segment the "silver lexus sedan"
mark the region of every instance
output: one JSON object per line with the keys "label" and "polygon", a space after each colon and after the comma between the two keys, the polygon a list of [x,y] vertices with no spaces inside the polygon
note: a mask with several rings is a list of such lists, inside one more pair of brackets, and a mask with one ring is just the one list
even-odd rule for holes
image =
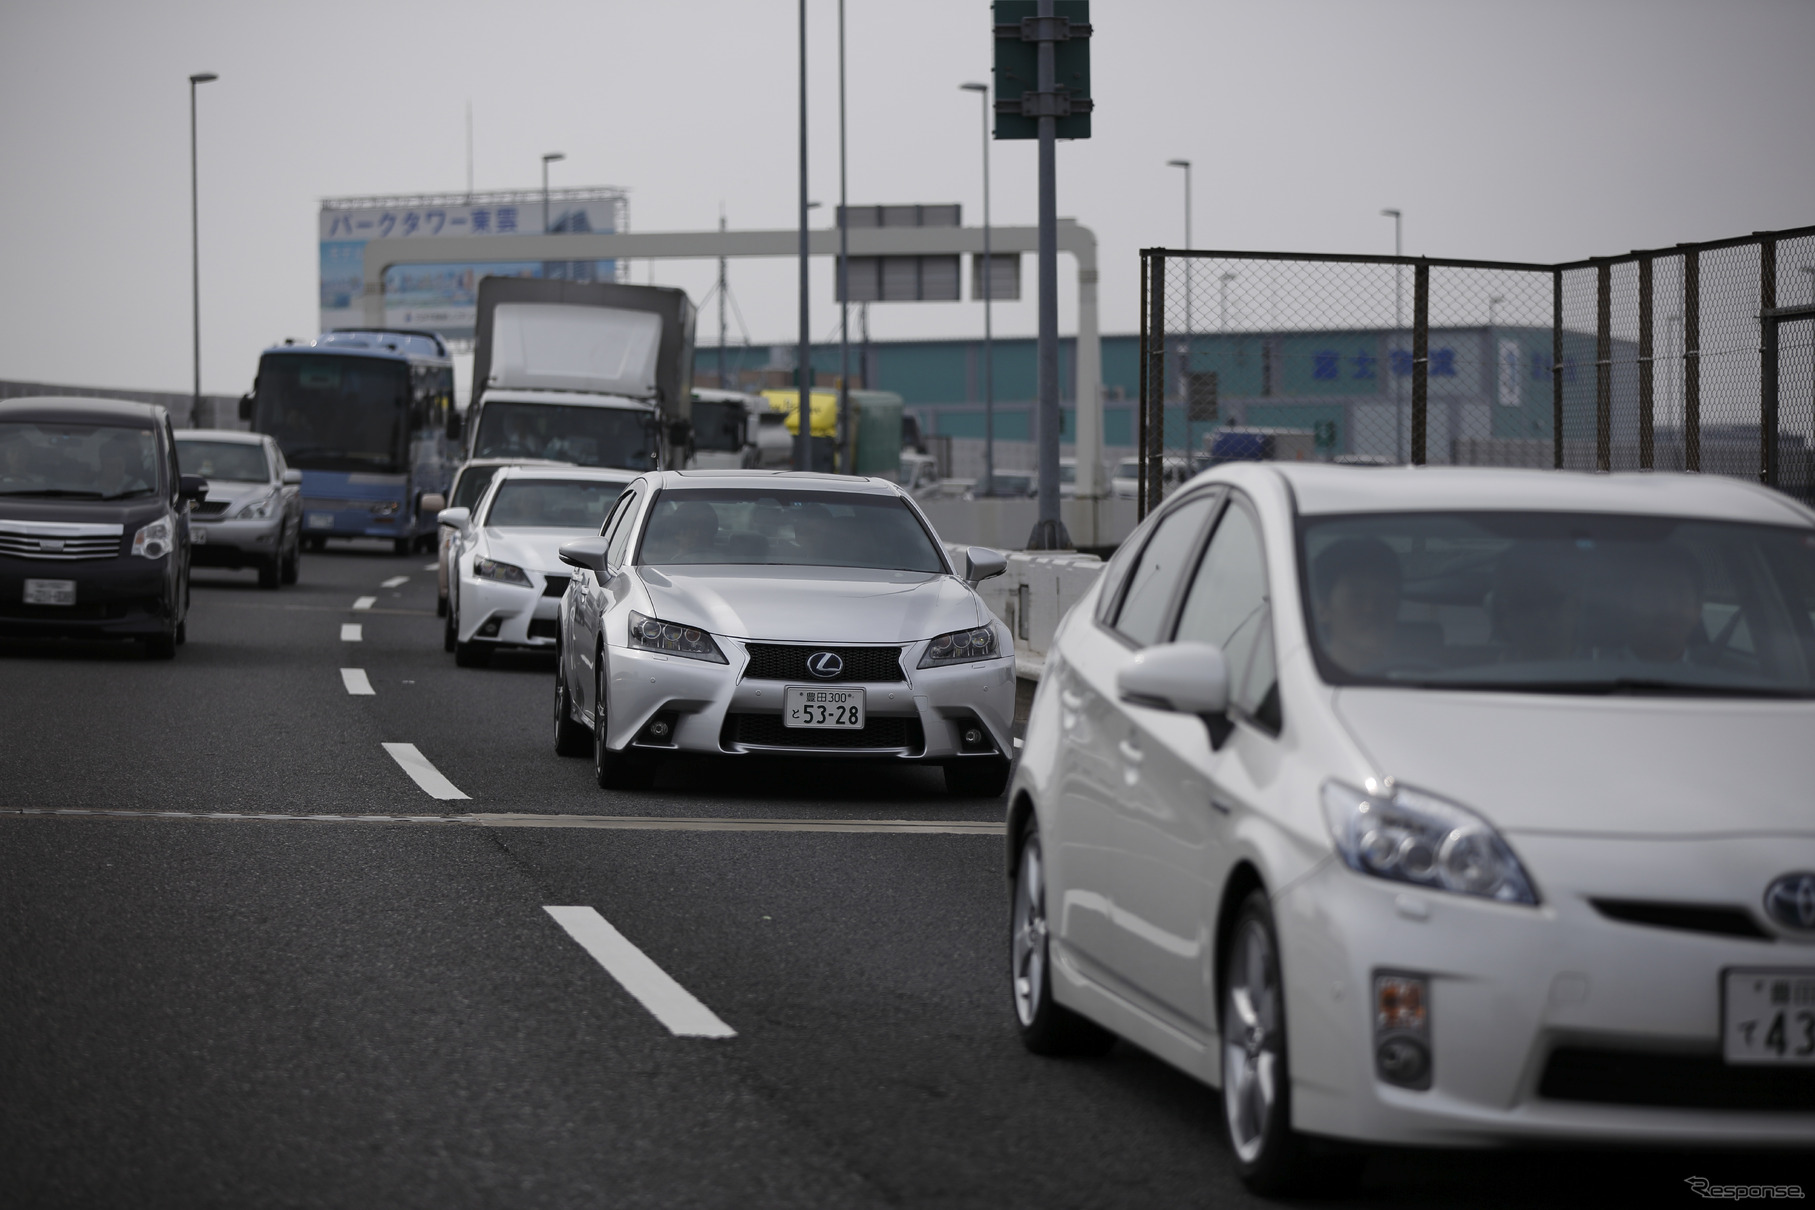
{"label": "silver lexus sedan", "polygon": [[977,581],[1003,572],[1003,556],[975,547],[956,570],[908,494],[885,480],[787,472],[725,470],[646,473],[625,491],[595,539],[568,542],[559,556],[577,571],[561,603],[554,718],[556,752],[570,757],[592,753],[600,787],[646,786],[659,762],[688,754],[851,758],[940,765],[950,794],[983,797],[1000,795],[1010,772],[1015,685],[1012,638],[973,590]]}

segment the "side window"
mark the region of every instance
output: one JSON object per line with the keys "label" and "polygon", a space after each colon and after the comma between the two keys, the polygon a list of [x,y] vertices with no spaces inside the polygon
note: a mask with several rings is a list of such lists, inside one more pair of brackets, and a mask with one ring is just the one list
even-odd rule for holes
{"label": "side window", "polygon": [[1137,562],[1137,553],[1144,549],[1154,524],[1159,520],[1157,513],[1142,521],[1111,556],[1101,575],[1102,586],[1096,606],[1096,619],[1108,626],[1114,617],[1123,586],[1128,576],[1129,568]]}
{"label": "side window", "polygon": [[641,494],[633,489],[625,492],[616,515],[610,523],[612,528],[608,536],[607,566],[613,568],[622,567],[634,526],[632,518]]}
{"label": "side window", "polygon": [[1270,603],[1260,531],[1252,512],[1233,501],[1216,529],[1191,582],[1180,615],[1175,638],[1213,643],[1223,650],[1229,671],[1232,706],[1263,726],[1276,732],[1281,724],[1271,630]]}
{"label": "side window", "polygon": [[179,467],[173,430],[167,416],[164,427],[164,451],[170,498],[175,501],[179,487],[181,473]]}
{"label": "side window", "polygon": [[1169,607],[1204,526],[1218,499],[1206,494],[1176,507],[1161,519],[1130,572],[1129,585],[1114,628],[1141,647],[1159,643]]}

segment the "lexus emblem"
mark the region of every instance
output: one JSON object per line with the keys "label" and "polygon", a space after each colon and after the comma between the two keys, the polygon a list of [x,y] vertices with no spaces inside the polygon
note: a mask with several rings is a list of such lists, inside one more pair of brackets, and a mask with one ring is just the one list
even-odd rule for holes
{"label": "lexus emblem", "polygon": [[1815,930],[1815,872],[1804,871],[1787,874],[1776,879],[1767,887],[1764,898],[1764,905],[1768,915],[1781,926],[1798,930]]}
{"label": "lexus emblem", "polygon": [[819,651],[808,657],[807,668],[811,674],[822,679],[832,679],[840,675],[843,670],[843,659],[834,651]]}

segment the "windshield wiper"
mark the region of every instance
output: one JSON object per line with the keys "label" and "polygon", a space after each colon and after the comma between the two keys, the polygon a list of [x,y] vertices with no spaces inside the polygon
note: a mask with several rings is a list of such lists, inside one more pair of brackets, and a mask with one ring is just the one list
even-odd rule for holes
{"label": "windshield wiper", "polygon": [[1472,680],[1394,679],[1389,683],[1435,689],[1567,694],[1587,696],[1645,696],[1806,698],[1810,691],[1766,685],[1708,684],[1656,678],[1618,677],[1592,680],[1524,680],[1510,679]]}
{"label": "windshield wiper", "polygon": [[157,494],[155,488],[140,488],[131,491],[98,496],[103,500],[116,500]]}
{"label": "windshield wiper", "polygon": [[41,489],[15,489],[0,491],[0,496],[41,496],[100,500],[110,498],[97,491],[76,489],[43,488]]}

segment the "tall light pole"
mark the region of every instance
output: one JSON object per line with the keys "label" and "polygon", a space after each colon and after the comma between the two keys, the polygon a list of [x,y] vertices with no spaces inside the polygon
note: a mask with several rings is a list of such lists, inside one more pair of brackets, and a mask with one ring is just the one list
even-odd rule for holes
{"label": "tall light pole", "polygon": [[197,161],[196,86],[219,79],[216,73],[204,72],[190,75],[192,222],[192,342],[193,360],[192,403],[189,424],[195,425],[200,410],[201,400],[199,318],[199,197]]}
{"label": "tall light pole", "polygon": [[[1180,358],[1179,376],[1181,405],[1184,411],[1184,441],[1189,448],[1191,406],[1190,391],[1194,312],[1193,261],[1188,257],[1183,259],[1186,303],[1184,341],[1179,348]],[[1191,162],[1186,159],[1171,159],[1166,166],[1182,169],[1184,182],[1184,247],[1187,252],[1192,248],[1191,216]],[[1165,441],[1164,409],[1162,404],[1160,444],[1163,452]]]}
{"label": "tall light pole", "polygon": [[993,261],[991,247],[989,150],[990,142],[989,118],[990,112],[988,84],[971,82],[960,85],[961,89],[978,93],[981,102],[983,165],[983,213],[984,247],[982,282],[985,320],[985,363],[984,367],[985,421],[984,482],[990,495],[995,494],[993,452],[993,345],[992,304],[994,289]]}
{"label": "tall light pole", "polygon": [[1185,159],[1172,159],[1167,162],[1167,166],[1183,169],[1184,176],[1184,226],[1185,240],[1184,247],[1187,251],[1192,249],[1191,162]]}
{"label": "tall light pole", "polygon": [[549,234],[550,218],[549,164],[564,160],[564,153],[558,152],[551,152],[541,155],[542,167],[543,219],[542,230],[543,234]]}
{"label": "tall light pole", "polygon": [[848,381],[849,377],[848,206],[846,164],[845,11],[844,0],[838,0],[839,64],[839,201],[837,215],[839,234],[839,249],[837,269],[840,304],[840,369],[837,426],[839,461],[835,466],[848,475],[855,472],[855,433],[852,421]]}
{"label": "tall light pole", "polygon": [[[1059,496],[1059,457],[1062,416],[1059,395],[1056,205],[1056,113],[1043,112],[1037,118],[1038,154],[1038,338],[1037,342],[1038,442],[1038,518],[1027,545],[1032,550],[1070,550],[1071,539],[1062,517]],[[1036,92],[1056,95],[1055,44],[1049,39],[1037,43]],[[1042,25],[1050,24],[1055,15],[1053,0],[1036,0],[1036,20]]]}
{"label": "tall light pole", "polygon": [[811,470],[811,342],[809,322],[808,225],[807,41],[806,0],[798,0],[799,77],[799,212],[798,279],[799,327],[797,361],[797,431],[794,452],[794,470],[803,471]]}
{"label": "tall light pole", "polygon": [[[1404,459],[1404,420],[1397,373],[1392,369],[1389,349],[1389,373],[1393,386],[1396,426],[1396,458]],[[1402,265],[1395,263],[1395,340],[1403,329],[1402,284]],[[1402,257],[1402,210],[1395,208],[1385,208],[1380,211],[1380,216],[1393,218],[1395,230],[1395,258]]]}

